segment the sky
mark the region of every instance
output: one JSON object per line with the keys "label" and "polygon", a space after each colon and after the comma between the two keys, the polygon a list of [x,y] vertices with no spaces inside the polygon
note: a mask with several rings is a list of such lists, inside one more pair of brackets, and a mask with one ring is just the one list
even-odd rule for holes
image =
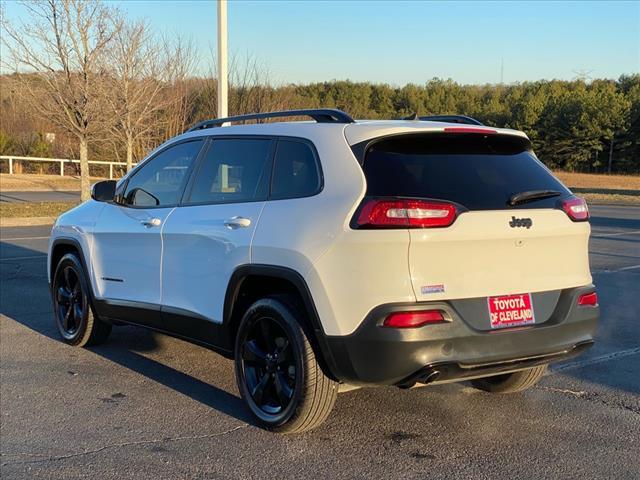
{"label": "sky", "polygon": [[[387,1],[270,1],[230,0],[228,4],[229,52],[237,57],[252,56],[268,69],[272,81],[279,83],[305,83],[337,79],[399,85],[410,83],[421,84],[435,77],[452,79],[464,84],[508,83],[545,79],[572,79],[582,74],[592,78],[618,78],[621,74],[640,73],[640,0],[624,2],[611,1],[529,2],[501,1],[495,2]],[[212,60],[211,53],[216,47],[216,0],[108,0],[111,4],[120,8],[131,18],[144,18],[157,31],[169,36],[182,35],[193,40],[199,59],[197,75],[211,71]],[[13,0],[2,0],[8,20],[22,16],[24,9]]]}

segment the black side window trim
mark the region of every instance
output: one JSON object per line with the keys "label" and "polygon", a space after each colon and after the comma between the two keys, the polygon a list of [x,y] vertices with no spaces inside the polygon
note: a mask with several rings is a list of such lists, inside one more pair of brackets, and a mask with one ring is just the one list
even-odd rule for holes
{"label": "black side window trim", "polygon": [[186,175],[186,179],[178,198],[182,198],[187,187],[191,181],[191,177],[193,176],[194,168],[199,162],[208,143],[206,137],[196,137],[182,140],[170,144],[157,152],[150,158],[141,163],[140,168],[135,170],[127,179],[122,190],[121,197],[117,198],[115,203],[119,206],[127,208],[138,209],[149,209],[172,208],[179,206],[180,203],[154,206],[141,206],[131,205],[124,203],[124,194],[126,193],[130,180],[136,176],[146,165],[154,161],[162,153],[169,149],[182,144],[193,142],[201,142],[200,150],[192,162]]}
{"label": "black side window trim", "polygon": [[[310,140],[296,137],[279,136],[277,139],[277,145],[273,155],[271,176],[269,190],[269,201],[287,200],[291,199],[312,197],[319,194],[324,189],[324,177],[322,167],[316,147]],[[310,149],[312,153],[318,177],[318,187],[312,194],[297,196],[289,196],[273,198],[272,193],[274,174],[276,163],[277,150],[281,140],[284,141],[301,143],[307,145]]]}

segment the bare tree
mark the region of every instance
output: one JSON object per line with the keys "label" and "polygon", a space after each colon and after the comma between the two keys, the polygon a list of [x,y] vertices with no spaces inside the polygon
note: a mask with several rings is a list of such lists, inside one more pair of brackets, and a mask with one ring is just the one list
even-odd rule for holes
{"label": "bare tree", "polygon": [[[266,65],[251,54],[247,53],[243,55],[234,54],[230,57],[229,72],[229,112],[233,115],[249,113],[258,113],[268,111],[282,110],[293,107],[294,103],[290,89],[276,87],[272,84],[270,71]],[[215,94],[217,89],[216,64],[216,58],[213,56],[212,69],[209,74],[208,80],[212,94],[209,101],[211,114],[207,117],[214,116],[217,109],[217,98]]]}
{"label": "bare tree", "polygon": [[163,116],[166,122],[163,131],[163,139],[170,138],[183,132],[189,121],[192,108],[194,84],[192,77],[196,62],[194,45],[192,40],[179,36],[171,42],[163,39],[163,55],[166,60],[166,65],[172,66],[167,72],[166,84],[167,88],[165,93],[167,102],[167,106]]}
{"label": "bare tree", "polygon": [[270,72],[266,65],[248,53],[243,56],[232,55],[229,70],[229,81],[230,89],[229,110],[236,114],[257,113],[282,109],[286,102],[276,94],[271,81]]}
{"label": "bare tree", "polygon": [[[120,27],[114,10],[106,8],[99,0],[37,0],[23,3],[30,16],[29,23],[11,24],[3,19],[2,26],[3,30],[2,41],[18,79],[22,81],[26,98],[40,115],[74,136],[78,140],[80,161],[81,193],[82,201],[89,198],[89,181],[88,144],[104,126],[104,53]],[[3,58],[3,68],[8,64]]]}
{"label": "bare tree", "polygon": [[159,115],[174,99],[162,93],[166,85],[174,79],[175,70],[181,67],[173,62],[175,55],[167,55],[166,49],[152,34],[147,23],[143,21],[132,23],[124,23],[116,34],[110,50],[110,63],[112,67],[112,92],[108,97],[113,114],[114,122],[112,129],[115,135],[123,141],[126,147],[126,156],[127,172],[132,168],[134,145],[143,137],[156,130]]}

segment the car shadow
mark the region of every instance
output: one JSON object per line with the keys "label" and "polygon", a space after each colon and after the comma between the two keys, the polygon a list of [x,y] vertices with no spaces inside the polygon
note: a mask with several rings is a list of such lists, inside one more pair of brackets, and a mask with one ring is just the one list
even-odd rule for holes
{"label": "car shadow", "polygon": [[[173,390],[220,412],[246,423],[252,423],[252,419],[248,413],[241,399],[237,396],[222,389],[139,353],[142,347],[147,351],[156,350],[158,345],[154,333],[139,327],[114,327],[120,329],[141,330],[135,334],[136,343],[134,348],[128,348],[120,343],[122,335],[112,339],[103,345],[90,348],[92,352],[102,357]],[[125,344],[131,342],[126,340]]]}
{"label": "car shadow", "polygon": [[[159,350],[158,334],[143,328],[128,326],[115,326],[111,337],[105,344],[86,349],[97,355],[161,384],[205,405],[246,423],[252,423],[252,419],[246,410],[241,398],[234,394],[144,355]],[[53,319],[53,314],[46,274],[46,259],[41,252],[5,242],[0,240],[0,313],[19,323],[37,333],[58,342],[61,338]],[[204,352],[210,356],[214,353]]]}

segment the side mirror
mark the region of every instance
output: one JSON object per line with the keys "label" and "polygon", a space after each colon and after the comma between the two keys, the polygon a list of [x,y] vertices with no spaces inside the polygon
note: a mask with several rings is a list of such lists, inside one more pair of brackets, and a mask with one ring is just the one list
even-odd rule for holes
{"label": "side mirror", "polygon": [[117,181],[113,180],[106,180],[94,184],[91,189],[91,195],[92,199],[101,202],[106,202],[113,201],[115,196],[116,186]]}

